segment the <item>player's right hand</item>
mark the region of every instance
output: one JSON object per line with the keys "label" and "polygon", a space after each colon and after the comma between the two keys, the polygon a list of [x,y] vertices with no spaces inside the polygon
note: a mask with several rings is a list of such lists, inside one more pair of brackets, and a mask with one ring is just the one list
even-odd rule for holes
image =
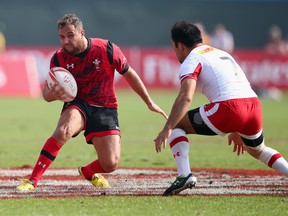
{"label": "player's right hand", "polygon": [[166,148],[168,139],[172,132],[172,131],[173,130],[164,128],[158,135],[156,139],[154,139],[155,145],[155,149],[157,153],[161,152],[162,146],[164,150]]}

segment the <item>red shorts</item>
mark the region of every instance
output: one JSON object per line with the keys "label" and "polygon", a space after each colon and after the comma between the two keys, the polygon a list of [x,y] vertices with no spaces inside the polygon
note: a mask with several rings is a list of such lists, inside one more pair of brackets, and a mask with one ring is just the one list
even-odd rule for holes
{"label": "red shorts", "polygon": [[201,116],[206,124],[216,133],[220,135],[224,135],[228,133],[234,132],[238,132],[242,135],[251,136],[258,134],[262,130],[263,126],[262,117],[262,106],[260,100],[257,98],[245,98],[241,99],[235,99],[224,101],[207,104],[207,105],[200,107],[200,112]]}

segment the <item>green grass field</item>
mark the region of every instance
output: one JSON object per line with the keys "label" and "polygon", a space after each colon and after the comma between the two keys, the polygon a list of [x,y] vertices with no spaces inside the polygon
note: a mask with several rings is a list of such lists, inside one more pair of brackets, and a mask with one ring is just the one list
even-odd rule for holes
{"label": "green grass field", "polygon": [[[134,215],[247,215],[288,215],[287,197],[254,196],[216,197],[195,196],[189,197],[118,197],[102,197],[58,199],[1,199],[0,204],[0,215],[7,215]],[[46,139],[52,134],[57,122],[62,104],[59,102],[47,103],[40,99],[6,98],[0,98],[1,118],[0,132],[1,136],[0,149],[0,168],[19,167],[25,165],[33,166]],[[119,117],[122,136],[122,152],[121,167],[175,167],[169,148],[159,154],[155,153],[153,140],[161,129],[165,121],[163,117],[155,113],[150,112],[134,92],[120,90],[117,94],[119,99]],[[232,152],[232,146],[227,146],[227,137],[206,137],[190,135],[190,163],[192,168],[207,167],[263,169],[268,169],[263,164],[246,154],[239,157]],[[280,151],[284,157],[288,158],[287,145],[288,141],[287,126],[288,117],[287,113],[288,101],[288,95],[284,95],[282,101],[275,101],[267,99],[263,100],[264,120],[264,129],[266,144]],[[96,154],[92,146],[86,144],[82,133],[77,137],[71,140],[63,147],[57,158],[51,167],[77,167],[96,159]],[[155,102],[169,114],[171,106],[176,96],[176,91],[152,91],[151,95]],[[197,95],[192,104],[193,108],[208,102],[203,96]]]}

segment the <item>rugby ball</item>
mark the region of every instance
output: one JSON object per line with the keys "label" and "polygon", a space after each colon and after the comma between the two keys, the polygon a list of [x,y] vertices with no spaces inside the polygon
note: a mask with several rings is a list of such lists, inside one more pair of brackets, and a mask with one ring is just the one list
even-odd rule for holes
{"label": "rugby ball", "polygon": [[54,67],[49,70],[48,76],[46,81],[47,81],[48,88],[51,89],[54,84],[57,83],[64,88],[66,97],[67,98],[60,100],[64,102],[68,102],[73,101],[77,94],[77,92],[78,90],[76,81],[74,77],[69,71],[64,68],[60,67]]}

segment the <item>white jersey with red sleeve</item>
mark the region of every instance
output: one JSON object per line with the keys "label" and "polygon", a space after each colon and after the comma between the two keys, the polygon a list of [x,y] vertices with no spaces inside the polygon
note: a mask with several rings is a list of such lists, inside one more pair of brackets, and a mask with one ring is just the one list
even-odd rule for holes
{"label": "white jersey with red sleeve", "polygon": [[257,97],[256,93],[252,89],[243,71],[239,66],[231,55],[224,51],[205,45],[200,45],[193,49],[180,66],[179,77],[182,83],[183,79],[190,78],[197,80],[197,90],[201,92],[206,95],[210,102],[216,102],[223,101],[231,99],[235,99]]}

